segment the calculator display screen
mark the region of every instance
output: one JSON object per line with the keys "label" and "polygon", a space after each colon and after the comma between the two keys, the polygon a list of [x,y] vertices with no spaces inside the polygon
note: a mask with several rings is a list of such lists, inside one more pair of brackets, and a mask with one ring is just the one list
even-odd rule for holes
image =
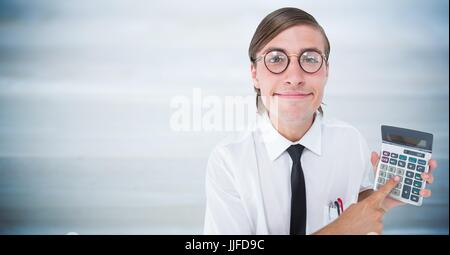
{"label": "calculator display screen", "polygon": [[413,130],[388,126],[382,126],[382,135],[383,140],[388,142],[410,147],[418,148],[431,151],[432,145],[432,136],[431,134]]}
{"label": "calculator display screen", "polygon": [[386,138],[388,138],[386,140],[394,143],[401,144],[407,146],[413,147],[417,147],[425,149],[427,148],[427,141],[423,139],[420,139],[420,140],[413,137],[408,137],[392,134],[388,134]]}

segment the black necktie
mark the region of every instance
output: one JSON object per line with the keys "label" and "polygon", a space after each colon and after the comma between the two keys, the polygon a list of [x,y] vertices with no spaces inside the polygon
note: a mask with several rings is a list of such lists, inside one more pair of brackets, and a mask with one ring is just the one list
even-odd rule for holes
{"label": "black necktie", "polygon": [[292,159],[293,163],[291,175],[291,189],[292,193],[291,202],[291,210],[290,233],[292,235],[306,235],[306,193],[304,176],[300,160],[304,147],[303,145],[297,144],[295,145],[291,145],[287,150],[289,154]]}

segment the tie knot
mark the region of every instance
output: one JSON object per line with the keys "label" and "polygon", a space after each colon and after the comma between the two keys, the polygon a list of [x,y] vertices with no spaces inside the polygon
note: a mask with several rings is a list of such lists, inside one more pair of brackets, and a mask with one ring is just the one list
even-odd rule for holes
{"label": "tie knot", "polygon": [[294,163],[297,162],[301,161],[300,160],[301,155],[304,149],[304,146],[300,144],[294,144],[296,145],[291,145],[287,150],[290,156]]}

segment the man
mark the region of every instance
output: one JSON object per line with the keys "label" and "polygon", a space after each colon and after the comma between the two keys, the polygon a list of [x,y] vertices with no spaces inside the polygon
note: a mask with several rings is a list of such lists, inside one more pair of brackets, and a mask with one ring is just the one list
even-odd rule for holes
{"label": "man", "polygon": [[[386,211],[403,203],[388,197],[389,192],[397,185],[398,177],[391,179],[378,192],[372,192],[373,172],[380,156],[373,152],[370,158],[367,144],[361,134],[353,127],[341,121],[329,119],[324,115],[321,105],[329,68],[330,43],[323,29],[310,14],[295,8],[283,8],[273,12],[263,19],[256,30],[250,45],[251,73],[257,95],[258,117],[255,129],[242,133],[219,144],[212,153],[208,163],[206,179],[207,202],[204,234],[356,234],[381,233],[383,217]],[[431,172],[421,175],[429,184],[434,180]],[[422,190],[422,197],[431,196],[431,190]],[[436,166],[436,162],[432,159],[429,163],[432,171]]]}

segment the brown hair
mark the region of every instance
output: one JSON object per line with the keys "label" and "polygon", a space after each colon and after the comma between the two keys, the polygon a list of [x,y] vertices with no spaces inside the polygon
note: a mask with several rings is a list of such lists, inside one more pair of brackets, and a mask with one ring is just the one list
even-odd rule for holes
{"label": "brown hair", "polygon": [[[330,52],[330,43],[323,29],[312,15],[298,8],[286,7],[274,11],[267,15],[259,24],[251,40],[248,52],[252,64],[256,65],[256,55],[266,44],[283,31],[295,25],[309,25],[319,30],[324,37],[325,45],[325,51],[324,53],[326,57],[325,61],[327,65]],[[259,112],[263,106],[260,101],[260,89],[254,88],[257,94],[255,101]],[[322,107],[319,105],[319,112],[323,113]]]}

